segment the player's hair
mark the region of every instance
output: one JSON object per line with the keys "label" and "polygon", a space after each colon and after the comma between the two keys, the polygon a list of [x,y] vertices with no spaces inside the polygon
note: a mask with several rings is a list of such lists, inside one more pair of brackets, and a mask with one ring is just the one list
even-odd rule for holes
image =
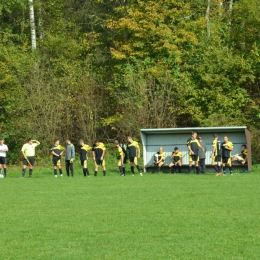
{"label": "player's hair", "polygon": [[117,144],[115,145],[119,144],[118,140],[114,140],[114,144]]}
{"label": "player's hair", "polygon": [[218,138],[218,136],[216,133],[214,134],[213,135],[214,138]]}
{"label": "player's hair", "polygon": [[198,137],[197,139],[202,140],[202,137]]}
{"label": "player's hair", "polygon": [[229,138],[227,137],[229,136],[225,135],[222,137],[226,137]]}
{"label": "player's hair", "polygon": [[94,143],[95,144],[99,143],[99,140],[95,140]]}
{"label": "player's hair", "polygon": [[79,139],[79,143],[84,143],[84,140],[83,139]]}
{"label": "player's hair", "polygon": [[175,146],[174,151],[178,150],[178,147],[176,147]]}
{"label": "player's hair", "polygon": [[196,134],[198,133],[195,131],[190,132],[193,134],[191,135]]}
{"label": "player's hair", "polygon": [[0,141],[5,140],[2,138],[0,138]]}
{"label": "player's hair", "polygon": [[66,141],[71,141],[70,138],[66,138]]}
{"label": "player's hair", "polygon": [[[242,147],[247,148],[247,145],[243,144]],[[0,140],[1,140],[1,139],[0,138]]]}
{"label": "player's hair", "polygon": [[54,139],[54,143],[55,143],[60,140],[58,139]]}
{"label": "player's hair", "polygon": [[31,139],[33,138],[28,138],[27,142],[28,140],[28,142],[33,140]]}

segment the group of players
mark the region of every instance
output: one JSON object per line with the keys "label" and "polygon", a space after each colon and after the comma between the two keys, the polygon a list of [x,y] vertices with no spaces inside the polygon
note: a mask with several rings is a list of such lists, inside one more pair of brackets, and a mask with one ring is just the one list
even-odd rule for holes
{"label": "group of players", "polygon": [[[74,170],[73,163],[75,159],[75,146],[72,144],[70,139],[66,139],[66,147],[63,147],[58,139],[55,139],[53,144],[50,149],[52,155],[52,159],[54,171],[54,176],[58,178],[58,170],[60,175],[62,178],[63,174],[61,161],[61,157],[65,152],[65,163],[67,176],[74,176]],[[128,143],[126,147],[115,140],[114,143],[117,153],[118,160],[118,165],[121,176],[125,176],[125,165],[128,158],[130,162],[130,168],[133,176],[135,173],[135,166],[142,177],[143,175],[140,167],[138,164],[138,158],[140,158],[140,148],[138,142],[134,141],[130,135],[127,138]],[[103,176],[106,176],[106,165],[105,158],[106,148],[104,144],[98,140],[94,142],[93,146],[86,145],[82,139],[78,141],[81,147],[80,152],[80,158],[83,174],[85,177],[90,175],[87,163],[88,159],[87,153],[92,151],[92,157],[94,161],[94,176],[97,176],[98,171],[98,167],[101,166],[103,171]],[[35,148],[41,143],[37,140],[34,140],[30,137],[27,142],[22,147],[21,151],[24,159],[23,160],[22,173],[21,178],[25,177],[27,165],[29,168],[29,177],[32,177],[34,162],[35,164]],[[4,143],[4,139],[0,138],[0,177],[6,177],[7,173],[7,167],[6,154],[8,151],[8,146]],[[127,154],[126,149],[129,149]],[[2,168],[4,173],[2,175]]]}
{"label": "group of players", "polygon": [[[226,165],[228,166],[230,174],[233,175],[232,166],[232,162],[237,161],[244,165],[247,161],[247,153],[248,153],[246,145],[242,145],[241,153],[231,156],[231,152],[234,148],[232,142],[228,140],[228,136],[225,135],[222,142],[218,139],[218,135],[214,133],[213,138],[212,147],[212,151],[210,156],[212,159],[212,164],[218,176],[222,176],[222,171],[224,176],[226,175]],[[193,162],[194,162],[197,174],[204,173],[206,172],[205,163],[205,159],[206,145],[202,142],[202,138],[200,137],[197,138],[197,132],[192,132],[192,136],[187,141],[187,146],[189,154],[189,160],[188,173],[191,173],[192,169]],[[181,173],[182,161],[183,155],[176,146],[171,156],[172,161],[169,165],[172,173],[177,172],[177,167],[179,173]],[[154,155],[154,164],[157,165],[157,174],[161,169],[165,162],[165,152],[163,151],[163,147],[160,147],[158,152]]]}
{"label": "group of players", "polygon": [[[218,141],[218,134],[213,135],[212,151],[210,156],[212,159],[212,164],[217,173],[217,176],[226,175],[226,165],[228,166],[230,174],[232,175],[232,161],[236,160],[243,164],[247,163],[247,149],[246,145],[242,145],[242,152],[231,157],[231,151],[233,151],[233,143],[228,140],[228,136],[224,136],[224,142]],[[127,139],[128,143],[126,147],[115,139],[114,143],[117,153],[118,165],[119,171],[121,176],[125,176],[125,164],[129,158],[131,172],[134,177],[135,173],[135,167],[136,167],[140,176],[143,176],[140,166],[138,164],[138,158],[140,158],[140,148],[138,142],[134,141],[132,137],[128,135]],[[66,147],[63,147],[58,139],[55,139],[53,144],[50,149],[52,155],[52,159],[54,170],[54,176],[58,177],[58,170],[61,177],[63,176],[61,157],[65,152],[65,163],[67,176],[74,176],[74,170],[73,163],[75,159],[75,146],[72,144],[70,139],[66,139]],[[93,146],[86,145],[83,140],[79,140],[80,150],[80,158],[83,174],[85,177],[90,175],[87,162],[88,158],[87,156],[88,152],[92,152],[92,157],[94,161],[94,176],[97,176],[99,166],[102,166],[103,176],[106,176],[106,165],[105,158],[106,148],[104,144],[98,140],[94,142]],[[189,160],[188,173],[191,173],[193,162],[194,162],[197,174],[201,173],[205,173],[205,159],[206,145],[202,142],[202,138],[197,136],[197,132],[192,132],[191,138],[187,139],[187,146],[189,154]],[[35,149],[40,143],[39,141],[29,138],[26,144],[24,144],[21,150],[24,159],[23,162],[22,173],[21,177],[24,178],[25,176],[27,166],[29,166],[29,177],[32,177],[34,162],[35,164]],[[4,144],[4,139],[0,137],[0,177],[6,177],[7,171],[6,153],[8,152],[8,148],[6,144]],[[176,146],[171,156],[172,161],[169,165],[172,173],[178,172],[181,173],[182,169],[182,154]],[[163,151],[163,147],[160,147],[158,152],[154,155],[154,162],[157,167],[157,173],[161,171],[161,167],[165,164],[165,152]]]}
{"label": "group of players", "polygon": [[[98,167],[102,166],[103,176],[106,176],[106,165],[105,158],[106,148],[104,144],[98,140],[94,142],[93,146],[90,146],[81,139],[78,144],[81,146],[80,153],[80,159],[84,177],[89,176],[90,175],[87,163],[88,159],[87,155],[89,151],[92,152],[92,157],[94,161],[94,176],[97,176],[98,171]],[[129,153],[129,158],[132,175],[135,175],[134,167],[136,167],[140,175],[143,176],[137,158],[140,158],[140,148],[137,142],[133,140],[131,136],[127,136],[128,143],[127,147],[128,153],[126,151],[126,147],[118,142],[117,140],[114,141],[114,145],[117,151],[118,163],[119,170],[121,176],[125,176],[125,165]],[[51,148],[51,152],[53,156],[54,176],[57,177],[57,169],[58,167],[60,176],[62,176],[61,160],[61,156],[66,150],[65,162],[66,166],[66,170],[67,176],[74,176],[73,162],[75,159],[75,147],[68,138],[66,141],[66,148],[60,145],[59,141],[57,138]]]}

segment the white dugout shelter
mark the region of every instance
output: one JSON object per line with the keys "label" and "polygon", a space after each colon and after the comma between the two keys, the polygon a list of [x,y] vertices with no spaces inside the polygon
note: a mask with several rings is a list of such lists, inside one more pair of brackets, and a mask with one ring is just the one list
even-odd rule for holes
{"label": "white dugout shelter", "polygon": [[206,165],[209,166],[211,165],[211,160],[210,156],[212,149],[213,134],[218,134],[219,140],[223,142],[224,135],[227,135],[229,139],[234,145],[234,150],[232,151],[232,155],[236,154],[241,152],[241,147],[243,144],[247,145],[248,151],[248,163],[244,165],[233,164],[234,168],[238,167],[241,169],[249,171],[252,167],[251,152],[251,139],[250,132],[246,126],[237,126],[235,127],[212,127],[178,128],[169,128],[147,129],[141,129],[141,136],[143,148],[143,155],[144,165],[145,171],[149,171],[154,167],[153,160],[155,153],[158,152],[160,146],[162,146],[166,155],[165,167],[167,167],[171,161],[170,157],[174,149],[174,147],[178,147],[180,151],[183,155],[182,163],[184,167],[188,165],[189,159],[188,151],[187,146],[187,141],[191,136],[191,132],[195,130],[198,134],[198,137],[201,136],[205,144],[207,149],[206,154]]}

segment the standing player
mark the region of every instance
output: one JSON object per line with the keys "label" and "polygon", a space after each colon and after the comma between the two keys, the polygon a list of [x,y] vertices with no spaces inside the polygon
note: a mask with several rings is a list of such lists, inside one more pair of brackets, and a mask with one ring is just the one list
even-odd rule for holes
{"label": "standing player", "polygon": [[210,156],[212,159],[212,166],[213,164],[215,171],[216,169],[217,175],[215,176],[221,176],[222,169],[221,168],[221,143],[218,139],[218,135],[217,134],[213,134],[213,138],[212,148],[212,152]]}
{"label": "standing player", "polygon": [[6,177],[7,173],[7,167],[6,152],[8,152],[8,147],[5,143],[4,145],[4,139],[2,138],[0,138],[0,174],[2,174],[2,167],[4,170],[4,177]]}
{"label": "standing player", "polygon": [[163,147],[160,147],[158,152],[157,153],[157,159],[155,163],[157,166],[157,174],[161,171],[161,167],[162,167],[165,161],[165,157],[166,157],[164,150],[163,152]]}
{"label": "standing player", "polygon": [[54,173],[54,176],[57,177],[57,167],[59,168],[59,172],[61,177],[63,176],[62,172],[61,161],[61,155],[64,153],[65,149],[64,147],[59,144],[59,140],[57,139],[54,140],[54,144],[51,148],[51,152],[53,156]]}
{"label": "standing player", "polygon": [[175,147],[173,152],[172,153],[171,157],[173,160],[174,161],[169,164],[169,168],[170,167],[172,173],[175,173],[175,169],[178,165],[178,172],[181,173],[182,159],[182,154],[179,150],[178,147]]}
{"label": "standing player", "polygon": [[192,136],[187,141],[187,145],[189,152],[189,167],[188,172],[190,175],[192,168],[192,163],[195,162],[196,172],[198,175],[199,173],[199,168],[198,164],[199,160],[199,148],[201,148],[204,152],[204,148],[202,147],[197,139],[197,132],[192,132]]}
{"label": "standing player", "polygon": [[115,139],[114,144],[117,149],[117,158],[119,161],[118,160],[118,165],[120,173],[120,176],[125,176],[125,167],[124,165],[126,162],[125,152],[124,152],[123,148],[122,148],[117,140],[116,141]]}
{"label": "standing player", "polygon": [[206,160],[206,144],[203,142],[202,137],[198,137],[198,139],[200,143],[200,144],[204,149],[205,150],[199,149],[199,172],[202,173],[206,173],[205,158]]}
{"label": "standing player", "polygon": [[143,175],[140,168],[138,164],[138,159],[136,158],[140,158],[140,148],[137,142],[135,141],[133,141],[132,137],[129,136],[127,137],[128,143],[127,147],[129,151],[129,158],[131,171],[133,176],[135,176],[134,168],[134,164],[135,165],[140,175],[140,176],[144,176]]}
{"label": "standing player", "polygon": [[40,142],[31,138],[29,138],[27,143],[23,145],[22,149],[21,150],[23,157],[24,157],[22,171],[22,176],[20,177],[25,178],[26,168],[29,164],[29,177],[32,177],[33,168],[35,160],[35,146],[36,148],[39,144],[40,146]]}
{"label": "standing player", "polygon": [[73,144],[71,143],[70,139],[67,138],[66,141],[67,146],[66,147],[66,156],[65,161],[66,167],[66,171],[68,178],[70,175],[70,171],[71,173],[72,178],[74,175],[74,171],[73,162],[75,159],[75,148]]}
{"label": "standing player", "polygon": [[94,176],[97,176],[98,168],[99,165],[101,165],[103,170],[103,176],[106,176],[106,169],[104,156],[106,152],[106,149],[103,143],[98,141],[95,141],[92,149],[92,153],[93,159],[95,163],[95,169]]}
{"label": "standing player", "polygon": [[230,173],[230,175],[233,175],[232,169],[231,156],[231,152],[233,149],[233,143],[228,140],[228,136],[225,135],[223,139],[224,139],[224,143],[223,141],[221,148],[222,148],[222,160],[223,172],[223,176],[226,176],[226,164],[228,164]]}
{"label": "standing player", "polygon": [[88,146],[90,145],[85,144],[83,140],[81,140],[83,139],[79,140],[79,144],[81,145],[80,156],[81,164],[83,171],[83,173],[84,177],[89,176],[90,176],[89,171],[87,165],[87,159],[88,161],[87,152],[93,149],[91,148],[93,147]]}

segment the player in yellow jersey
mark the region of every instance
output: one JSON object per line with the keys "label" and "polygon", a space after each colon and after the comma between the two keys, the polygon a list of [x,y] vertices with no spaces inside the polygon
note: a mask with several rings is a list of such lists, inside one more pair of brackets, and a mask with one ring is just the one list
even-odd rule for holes
{"label": "player in yellow jersey", "polygon": [[79,143],[81,147],[80,154],[81,165],[83,170],[83,173],[84,177],[89,176],[90,176],[87,164],[88,159],[87,154],[87,152],[92,150],[92,147],[84,143],[85,142],[81,139],[80,141],[79,139]]}
{"label": "player in yellow jersey", "polygon": [[24,158],[23,162],[22,175],[21,177],[24,178],[26,170],[26,168],[29,164],[29,177],[32,177],[33,168],[35,160],[35,146],[36,148],[39,144],[40,146],[40,142],[31,138],[29,138],[27,143],[23,145],[22,149],[21,150],[22,154]]}
{"label": "player in yellow jersey", "polygon": [[156,154],[156,160],[154,162],[156,166],[157,164],[157,174],[161,171],[161,167],[162,167],[165,161],[165,157],[166,157],[164,150],[163,152],[163,147],[160,147],[158,152]]}
{"label": "player in yellow jersey", "polygon": [[57,167],[59,168],[59,172],[61,177],[63,176],[62,172],[61,161],[61,157],[65,150],[65,148],[64,147],[60,145],[60,143],[58,139],[55,139],[54,141],[54,145],[52,145],[51,150],[51,152],[53,156],[54,173],[54,176],[57,177]]}
{"label": "player in yellow jersey", "polygon": [[199,164],[198,166],[199,160],[199,148],[201,148],[204,152],[204,149],[200,144],[197,138],[197,132],[192,132],[192,136],[187,141],[187,145],[189,152],[189,167],[188,172],[190,175],[192,168],[192,163],[195,162],[196,173],[199,174]]}
{"label": "player in yellow jersey", "polygon": [[175,168],[178,167],[178,172],[181,173],[182,160],[182,156],[183,157],[181,152],[179,151],[178,147],[175,147],[173,152],[172,153],[171,157],[173,160],[169,165],[170,168],[172,173],[175,173]]}
{"label": "player in yellow jersey", "polygon": [[241,163],[241,164],[245,164],[247,162],[247,158],[248,150],[246,145],[244,145],[246,144],[242,145],[242,149],[240,153],[236,154],[233,156],[232,157],[232,162],[237,161]]}
{"label": "player in yellow jersey", "polygon": [[98,168],[99,165],[101,165],[103,170],[103,176],[106,176],[106,168],[105,161],[104,157],[106,152],[106,148],[102,142],[99,142],[98,140],[96,141],[95,141],[93,146],[92,149],[92,153],[93,159],[95,162],[95,169],[94,176],[97,176]]}
{"label": "player in yellow jersey", "polygon": [[213,134],[212,152],[210,156],[212,159],[212,164],[217,173],[217,176],[221,176],[222,169],[221,168],[221,143],[218,139],[218,135],[217,134]]}
{"label": "player in yellow jersey", "polygon": [[122,148],[117,140],[114,141],[114,146],[116,147],[117,151],[117,158],[119,161],[118,160],[118,165],[120,173],[120,176],[125,176],[125,168],[126,158],[125,153],[123,149],[123,146]]}
{"label": "player in yellow jersey", "polygon": [[143,175],[140,168],[138,164],[138,158],[140,158],[140,148],[138,142],[134,141],[133,140],[131,136],[129,136],[127,137],[128,143],[127,147],[129,151],[129,158],[131,171],[133,176],[135,176],[134,168],[134,164],[135,165],[140,175],[140,176],[144,176]]}
{"label": "player in yellow jersey", "polygon": [[225,135],[223,139],[224,139],[224,143],[223,141],[221,148],[222,148],[222,158],[223,174],[225,177],[226,173],[226,164],[228,165],[229,169],[230,175],[233,175],[232,168],[231,155],[231,151],[233,151],[233,143],[228,140],[228,136]]}

